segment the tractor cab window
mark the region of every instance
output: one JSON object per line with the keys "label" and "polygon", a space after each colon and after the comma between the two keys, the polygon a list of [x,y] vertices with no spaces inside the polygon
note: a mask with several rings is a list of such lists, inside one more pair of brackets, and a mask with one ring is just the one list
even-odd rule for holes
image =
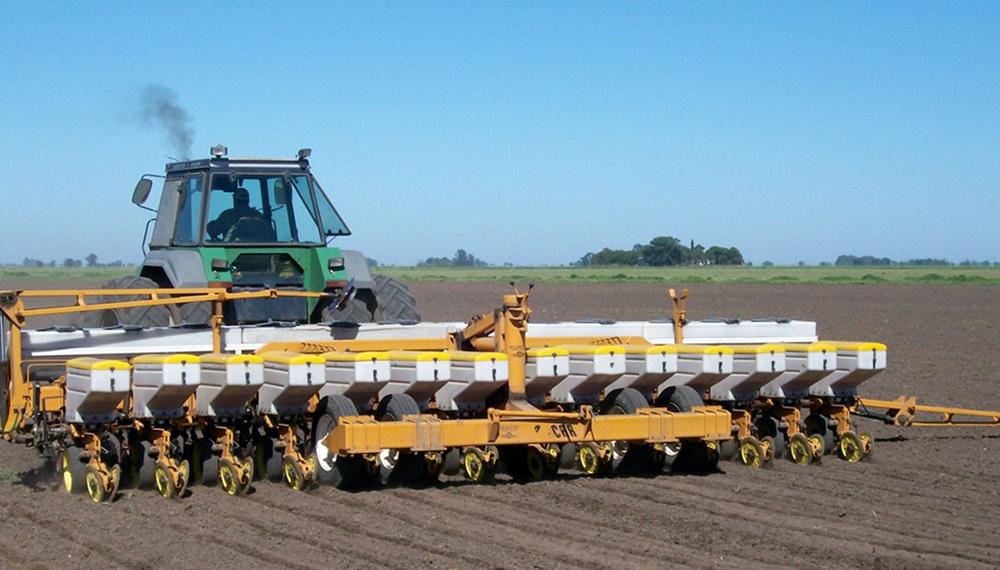
{"label": "tractor cab window", "polygon": [[212,175],[205,229],[205,242],[239,242],[262,243],[275,242],[272,227],[266,208],[260,180],[250,177],[242,178],[226,173]]}
{"label": "tractor cab window", "polygon": [[203,175],[195,174],[185,178],[178,188],[177,215],[173,239],[173,243],[177,245],[195,245],[198,241],[198,231],[200,220],[203,197]]}
{"label": "tractor cab window", "polygon": [[[242,242],[247,243],[323,243],[325,230],[321,228],[309,175],[238,173],[217,173],[212,176],[205,226],[205,242],[210,243]],[[332,235],[343,235],[334,228]],[[320,214],[326,214],[321,207]]]}
{"label": "tractor cab window", "polygon": [[350,231],[329,200],[316,181],[314,179],[316,201],[319,208],[319,216],[323,231],[325,237],[343,236],[350,235]]}

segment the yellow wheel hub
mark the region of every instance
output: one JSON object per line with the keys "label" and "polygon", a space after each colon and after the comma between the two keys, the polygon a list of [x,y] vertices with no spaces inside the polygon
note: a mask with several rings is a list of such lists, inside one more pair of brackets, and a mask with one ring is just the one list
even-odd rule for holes
{"label": "yellow wheel hub", "polygon": [[811,462],[812,456],[812,450],[808,440],[803,433],[797,433],[790,438],[788,446],[789,456],[790,460],[795,463],[801,465],[807,465]]}
{"label": "yellow wheel hub", "polygon": [[96,503],[102,503],[105,499],[104,486],[100,476],[96,470],[92,468],[89,468],[85,476],[86,487],[91,500]]}
{"label": "yellow wheel hub", "polygon": [[765,460],[764,456],[764,452],[758,440],[752,436],[748,436],[740,442],[739,455],[742,463],[747,466],[757,469],[763,466]]}
{"label": "yellow wheel hub", "polygon": [[167,467],[158,463],[155,468],[154,477],[157,490],[164,498],[173,498],[176,494],[176,490],[174,486],[172,478]]}
{"label": "yellow wheel hub", "polygon": [[600,457],[595,448],[592,445],[586,444],[580,447],[579,452],[579,460],[583,471],[589,475],[594,475],[598,473],[600,466]]}
{"label": "yellow wheel hub", "polygon": [[478,450],[474,449],[469,449],[464,453],[463,462],[466,474],[470,480],[477,482],[481,482],[485,477],[486,470],[485,465],[485,461]]}
{"label": "yellow wheel hub", "polygon": [[304,489],[306,484],[306,479],[303,470],[295,456],[291,455],[286,455],[283,460],[283,472],[285,480],[293,490],[300,491]]}
{"label": "yellow wheel hub", "polygon": [[864,447],[859,437],[852,431],[846,431],[840,435],[840,439],[838,445],[838,451],[841,458],[849,462],[853,463],[861,461],[864,457]]}
{"label": "yellow wheel hub", "polygon": [[874,436],[867,432],[865,432],[858,435],[862,445],[864,457],[867,458],[871,454],[873,447],[874,440]]}
{"label": "yellow wheel hub", "polygon": [[219,468],[219,482],[225,492],[230,495],[236,495],[239,490],[238,477],[235,468],[230,460],[221,458]]}
{"label": "yellow wheel hub", "polygon": [[527,451],[527,455],[526,459],[527,463],[527,467],[530,475],[534,480],[540,480],[544,478],[546,474],[546,458],[541,451],[534,447],[529,447]]}

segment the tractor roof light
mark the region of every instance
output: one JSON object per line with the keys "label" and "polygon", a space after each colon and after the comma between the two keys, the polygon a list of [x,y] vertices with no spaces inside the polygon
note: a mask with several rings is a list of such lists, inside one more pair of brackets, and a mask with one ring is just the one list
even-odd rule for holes
{"label": "tractor roof light", "polygon": [[303,148],[298,151],[297,155],[299,160],[304,160],[310,157],[311,155],[311,149],[307,148]]}
{"label": "tractor roof light", "polygon": [[215,158],[222,158],[228,154],[228,150],[226,146],[220,144],[215,146],[211,147],[210,151],[212,156]]}

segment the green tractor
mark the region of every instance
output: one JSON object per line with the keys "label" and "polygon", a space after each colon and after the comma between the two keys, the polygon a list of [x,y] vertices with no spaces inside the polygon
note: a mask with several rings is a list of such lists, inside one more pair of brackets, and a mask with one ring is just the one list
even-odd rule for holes
{"label": "green tractor", "polygon": [[[147,225],[143,241],[149,248],[137,274],[109,281],[105,289],[200,288],[221,287],[234,292],[264,288],[329,293],[321,298],[284,296],[273,299],[242,299],[224,305],[224,324],[255,324],[271,322],[315,323],[336,321],[365,322],[414,322],[420,319],[414,299],[402,282],[384,275],[372,275],[364,254],[328,245],[333,238],[351,234],[347,226],[309,170],[310,149],[301,149],[295,159],[254,159],[228,158],[225,146],[215,146],[209,159],[168,163],[158,209],[145,207],[152,185],[151,175],[144,175],[134,190],[132,202],[157,214]],[[160,326],[209,323],[211,313],[210,303],[188,303],[163,306],[115,309],[81,314],[86,327],[125,325]]]}

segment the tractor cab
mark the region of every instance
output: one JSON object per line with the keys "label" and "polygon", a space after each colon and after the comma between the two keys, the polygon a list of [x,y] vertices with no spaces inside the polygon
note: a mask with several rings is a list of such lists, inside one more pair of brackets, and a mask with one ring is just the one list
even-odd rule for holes
{"label": "tractor cab", "polygon": [[206,160],[171,163],[166,166],[166,178],[149,247],[153,250],[168,247],[226,247],[237,243],[238,247],[280,245],[284,246],[323,247],[329,238],[350,235],[350,231],[309,170],[308,148],[299,152],[299,158],[294,160],[270,159],[232,159],[224,157],[225,147],[214,147],[212,152],[218,155]]}
{"label": "tractor cab", "polygon": [[[139,277],[151,281],[153,286],[170,288],[221,287],[231,290],[273,288],[346,294],[350,279],[370,317],[377,305],[374,292],[376,285],[363,255],[327,245],[332,238],[351,235],[349,229],[309,170],[309,149],[300,150],[294,159],[228,158],[225,146],[215,146],[209,159],[167,163],[162,192]],[[315,322],[331,317],[322,313],[329,301],[300,297],[285,297],[278,300],[255,299],[235,302],[226,306],[225,322],[250,324],[271,321]],[[139,181],[132,200],[143,209],[153,183],[146,175]],[[187,322],[207,321],[206,308],[191,308],[184,316]]]}

